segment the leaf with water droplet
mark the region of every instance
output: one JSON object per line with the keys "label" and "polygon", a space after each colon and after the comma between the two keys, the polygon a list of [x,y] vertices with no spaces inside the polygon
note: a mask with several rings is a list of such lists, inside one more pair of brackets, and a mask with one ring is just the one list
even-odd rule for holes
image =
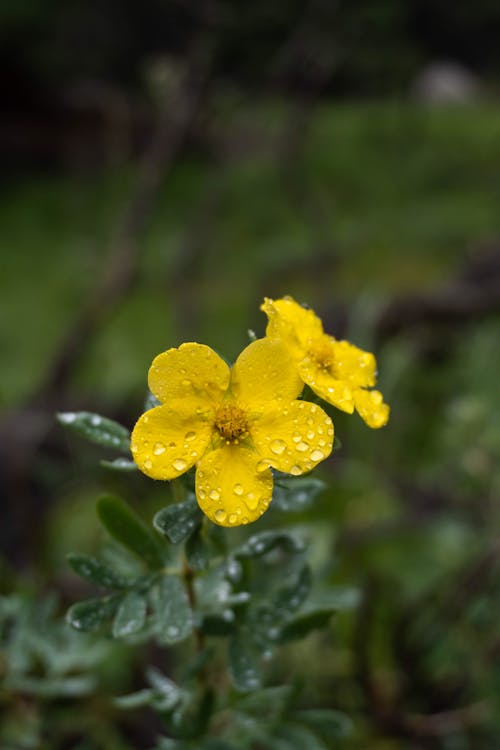
{"label": "leaf with water droplet", "polygon": [[236,688],[242,692],[249,692],[258,689],[261,685],[260,651],[259,647],[254,641],[250,632],[242,628],[237,634],[232,637],[229,643],[229,669],[232,680]]}
{"label": "leaf with water droplet", "polygon": [[310,569],[305,563],[294,580],[280,588],[274,597],[273,602],[277,611],[282,615],[287,616],[297,610],[303,603],[309,594],[312,583],[312,579]]}
{"label": "leaf with water droplet", "polygon": [[311,608],[306,611],[301,611],[292,619],[282,625],[280,629],[276,632],[274,640],[281,643],[300,639],[306,636],[315,629],[319,629],[325,627],[336,610],[334,607],[329,607],[325,606],[320,608]]}
{"label": "leaf with water droplet", "polygon": [[146,619],[146,602],[144,596],[138,592],[130,591],[123,599],[118,609],[113,622],[112,633],[114,638],[123,638],[134,634],[140,631],[144,626]]}
{"label": "leaf with water droplet", "polygon": [[170,644],[181,641],[190,635],[193,625],[193,616],[186,591],[179,578],[175,576],[163,576],[154,590],[154,605],[157,621],[160,642]]}
{"label": "leaf with water droplet", "polygon": [[86,600],[75,604],[71,606],[66,615],[67,622],[75,629],[86,632],[90,632],[98,630],[113,617],[122,599],[122,595],[112,595],[114,596]]}
{"label": "leaf with water droplet", "polygon": [[158,531],[169,539],[172,544],[179,544],[189,538],[194,531],[200,526],[203,516],[195,497],[190,494],[188,498],[183,502],[168,506],[159,511],[154,517],[153,524]]}
{"label": "leaf with water droplet", "polygon": [[284,475],[276,479],[273,494],[272,507],[283,512],[297,512],[305,509],[309,507],[317,496],[321,492],[325,489],[326,485],[322,480],[310,477],[298,478],[291,478]]}
{"label": "leaf with water droplet", "polygon": [[81,411],[83,412],[67,412],[57,414],[57,418],[60,423],[79,434],[91,442],[99,445],[128,453],[130,452],[130,432],[125,427],[114,421],[91,412]]}
{"label": "leaf with water droplet", "polygon": [[69,554],[67,558],[70,565],[75,572],[83,578],[99,586],[114,589],[122,589],[129,587],[129,582],[115,572],[107,565],[101,561],[89,556],[77,554]]}
{"label": "leaf with water droplet", "polygon": [[265,531],[258,534],[253,535],[242,545],[233,552],[233,557],[245,558],[258,557],[263,555],[277,547],[282,547],[288,554],[301,553],[305,550],[305,543],[299,538],[288,532],[276,531]]}
{"label": "leaf with water droplet", "polygon": [[104,496],[97,502],[97,514],[101,522],[111,536],[123,546],[134,553],[148,564],[150,568],[156,569],[162,567],[164,563],[164,555],[159,540],[140,518],[123,500],[113,496]]}
{"label": "leaf with water droplet", "polygon": [[111,461],[105,460],[100,460],[100,465],[108,469],[113,471],[124,472],[130,472],[139,471],[138,467],[134,461],[123,457],[119,457]]}

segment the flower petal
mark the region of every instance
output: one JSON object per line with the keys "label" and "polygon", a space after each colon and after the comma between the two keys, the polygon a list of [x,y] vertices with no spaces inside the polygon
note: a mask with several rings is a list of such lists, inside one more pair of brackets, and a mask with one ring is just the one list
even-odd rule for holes
{"label": "flower petal", "polygon": [[284,408],[271,410],[255,421],[250,430],[251,437],[255,446],[261,455],[261,466],[269,465],[280,471],[298,475],[310,470],[331,453],[334,435],[333,423],[326,413],[318,406],[305,401],[293,401]]}
{"label": "flower petal", "polygon": [[300,356],[301,351],[307,348],[308,342],[323,335],[323,327],[321,321],[312,310],[303,307],[290,297],[275,300],[266,297],[261,307],[268,317],[268,325],[265,334],[270,338],[277,338],[282,340],[289,346],[295,349],[295,354]]}
{"label": "flower petal", "polygon": [[306,357],[298,366],[299,372],[304,382],[321,398],[325,401],[346,412],[352,414],[354,410],[354,403],[353,392],[348,382],[338,380],[322,368],[312,358]]}
{"label": "flower petal", "polygon": [[196,494],[201,510],[215,523],[224,526],[234,526],[248,523],[257,520],[265,511],[272,499],[273,479],[269,469],[257,473],[257,465],[260,459],[259,455],[253,451],[240,445],[229,445],[206,453],[198,466],[196,474]]}
{"label": "flower petal", "polygon": [[333,372],[336,379],[346,381],[353,386],[370,387],[375,385],[376,373],[376,360],[373,354],[365,351],[350,343],[344,340],[338,341],[331,339],[333,346],[333,354],[334,358],[333,367]]}
{"label": "flower petal", "polygon": [[262,404],[272,401],[293,400],[301,391],[303,386],[295,364],[286,347],[281,341],[264,338],[255,341],[245,348],[236,361],[231,374],[231,389],[236,400],[245,409],[258,408]]}
{"label": "flower petal", "polygon": [[184,343],[178,348],[172,348],[158,355],[154,360],[149,370],[148,381],[151,392],[163,403],[174,399],[191,398],[206,402],[216,403],[221,400],[229,384],[230,372],[226,363],[208,346],[196,343]]}
{"label": "flower petal", "polygon": [[390,412],[390,408],[383,400],[383,396],[379,391],[375,390],[370,391],[362,389],[359,389],[354,392],[354,399],[356,410],[368,426],[375,429],[382,427],[388,422]]}
{"label": "flower petal", "polygon": [[134,460],[141,471],[154,479],[169,480],[176,478],[188,470],[203,456],[209,443],[213,427],[213,411],[209,409],[196,415],[184,406],[184,402],[177,402],[169,406],[162,405],[146,412],[140,417],[133,430],[131,438],[131,449]]}

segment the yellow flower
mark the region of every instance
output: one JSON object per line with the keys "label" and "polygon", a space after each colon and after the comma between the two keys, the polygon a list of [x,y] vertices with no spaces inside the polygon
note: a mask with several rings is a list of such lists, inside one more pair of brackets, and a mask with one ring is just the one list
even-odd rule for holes
{"label": "yellow flower", "polygon": [[264,338],[251,343],[240,355],[232,369],[208,346],[189,342],[158,355],[151,365],[148,378],[150,390],[163,403],[139,417],[131,438],[131,450],[138,468],[153,479],[172,480],[196,465],[196,496],[202,510],[215,524],[233,526],[254,521],[264,513],[271,501],[273,486],[272,468],[295,475],[308,471],[329,455],[332,449],[334,429],[331,420],[319,406],[296,399],[303,387],[286,347],[280,342]]}
{"label": "yellow flower", "polygon": [[322,323],[312,310],[306,309],[289,297],[277,300],[266,298],[261,308],[269,318],[266,334],[269,338],[280,340],[286,345],[294,360],[301,379],[319,396],[327,402],[346,412],[351,413],[356,409],[364,421],[372,428],[380,428],[387,423],[390,410],[379,390],[370,390],[376,383],[376,361],[374,355],[364,351],[346,341],[339,341],[324,332]]}

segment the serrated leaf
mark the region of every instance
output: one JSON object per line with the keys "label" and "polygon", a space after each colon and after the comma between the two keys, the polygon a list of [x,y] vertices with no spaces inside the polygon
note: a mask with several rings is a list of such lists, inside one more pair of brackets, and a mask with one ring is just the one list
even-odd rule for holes
{"label": "serrated leaf", "polygon": [[129,591],[124,597],[118,609],[113,622],[112,633],[114,638],[122,638],[139,632],[144,626],[146,618],[146,602],[144,596],[134,591]]}
{"label": "serrated leaf", "polygon": [[284,477],[275,482],[273,494],[272,507],[283,512],[296,512],[301,511],[309,507],[317,496],[326,486],[323,481],[315,478],[306,477],[302,478],[292,478]]}
{"label": "serrated leaf", "polygon": [[155,528],[169,539],[172,544],[179,544],[187,539],[201,523],[202,517],[201,511],[194,496],[191,496],[183,502],[168,506],[159,511],[155,516],[153,522]]}
{"label": "serrated leaf", "polygon": [[243,692],[249,692],[260,688],[261,684],[260,659],[260,651],[248,631],[240,630],[237,634],[232,637],[229,643],[229,670],[233,683],[237,689]]}
{"label": "serrated leaf", "polygon": [[352,732],[352,722],[350,718],[341,712],[330,709],[310,709],[308,710],[302,710],[294,712],[294,719],[309,726],[327,739],[334,737],[346,737]]}
{"label": "serrated leaf", "polygon": [[188,564],[193,569],[199,571],[204,570],[208,567],[210,558],[208,545],[203,535],[201,526],[200,525],[187,540],[185,546],[185,553]]}
{"label": "serrated leaf", "polygon": [[146,562],[151,568],[156,569],[163,566],[163,558],[159,542],[137,514],[131,510],[125,502],[115,496],[104,496],[97,502],[97,514],[102,524],[113,538]]}
{"label": "serrated leaf", "polygon": [[168,644],[176,643],[183,640],[190,635],[193,625],[193,616],[186,591],[178,576],[163,576],[156,589],[155,605],[159,629],[159,637],[161,642]]}
{"label": "serrated leaf", "polygon": [[113,589],[121,589],[126,588],[129,584],[127,581],[113,571],[109,566],[97,559],[89,556],[78,554],[69,554],[67,558],[70,565],[75,572],[83,578],[97,585]]}
{"label": "serrated leaf", "polygon": [[130,432],[125,427],[114,421],[91,412],[81,411],[83,412],[67,412],[58,414],[57,418],[60,423],[79,434],[91,442],[109,448],[130,453]]}
{"label": "serrated leaf", "polygon": [[276,531],[265,531],[252,536],[242,545],[234,551],[233,556],[243,558],[260,557],[276,547],[281,547],[289,554],[294,554],[301,553],[306,549],[303,540],[288,532]]}
{"label": "serrated leaf", "polygon": [[138,471],[138,467],[134,461],[123,457],[120,457],[110,461],[106,460],[101,460],[100,465],[106,468],[114,471],[123,472],[131,472]]}
{"label": "serrated leaf", "polygon": [[121,601],[121,595],[114,595],[115,596],[87,600],[72,605],[68,611],[66,617],[68,623],[74,628],[81,631],[88,632],[98,630],[105,623],[111,620],[115,613]]}

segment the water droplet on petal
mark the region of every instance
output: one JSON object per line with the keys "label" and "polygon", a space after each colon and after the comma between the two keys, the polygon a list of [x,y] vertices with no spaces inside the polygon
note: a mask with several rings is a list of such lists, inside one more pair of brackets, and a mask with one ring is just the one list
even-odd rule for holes
{"label": "water droplet on petal", "polygon": [[313,430],[309,430],[306,435],[306,436],[309,440],[313,440],[315,436],[315,432]]}
{"label": "water droplet on petal", "polygon": [[216,489],[212,489],[209,494],[209,498],[212,500],[219,500],[220,498],[220,493]]}
{"label": "water droplet on petal", "polygon": [[255,493],[250,492],[246,495],[245,499],[245,503],[249,509],[249,510],[253,511],[257,508],[258,504],[258,497],[256,497]]}
{"label": "water droplet on petal", "polygon": [[158,456],[164,453],[166,449],[164,444],[160,442],[156,442],[153,447],[153,454]]}
{"label": "water droplet on petal", "polygon": [[197,493],[200,500],[204,500],[206,497],[206,492],[204,489],[200,488],[201,489],[198,489]]}
{"label": "water droplet on petal", "polygon": [[316,462],[319,461],[323,460],[325,456],[323,452],[319,450],[314,450],[311,454],[311,459]]}
{"label": "water droplet on petal", "polygon": [[242,495],[244,491],[242,485],[240,484],[235,484],[233,490],[236,495],[240,496]]}
{"label": "water droplet on petal", "polygon": [[265,471],[269,468],[270,464],[270,460],[268,459],[263,459],[257,464],[256,469],[258,473],[261,473]]}
{"label": "water droplet on petal", "polygon": [[192,431],[190,431],[185,434],[185,440],[190,441],[194,440],[196,437],[196,432]]}
{"label": "water droplet on petal", "polygon": [[217,522],[222,523],[226,520],[227,515],[224,510],[220,509],[219,509],[215,512],[214,517]]}
{"label": "water droplet on petal", "polygon": [[136,443],[134,442],[132,442],[131,445],[131,451],[132,453],[136,453],[138,451],[138,447]]}
{"label": "water droplet on petal", "polygon": [[300,452],[304,452],[308,450],[309,446],[307,442],[302,441],[296,444],[296,450]]}
{"label": "water droplet on petal", "polygon": [[185,460],[181,459],[175,459],[172,463],[173,468],[177,471],[181,472],[185,470],[187,466],[187,464]]}
{"label": "water droplet on petal", "polygon": [[237,521],[238,519],[237,514],[233,513],[234,514],[230,514],[228,519],[229,523],[234,525]]}
{"label": "water droplet on petal", "polygon": [[300,466],[296,465],[295,465],[291,467],[290,472],[291,474],[296,476],[302,474],[303,472]]}
{"label": "water droplet on petal", "polygon": [[284,452],[286,448],[286,444],[283,440],[277,439],[271,443],[270,448],[272,452],[276,455],[280,455]]}
{"label": "water droplet on petal", "polygon": [[144,461],[144,468],[148,470],[152,468],[153,465],[151,460],[149,459],[148,459]]}

